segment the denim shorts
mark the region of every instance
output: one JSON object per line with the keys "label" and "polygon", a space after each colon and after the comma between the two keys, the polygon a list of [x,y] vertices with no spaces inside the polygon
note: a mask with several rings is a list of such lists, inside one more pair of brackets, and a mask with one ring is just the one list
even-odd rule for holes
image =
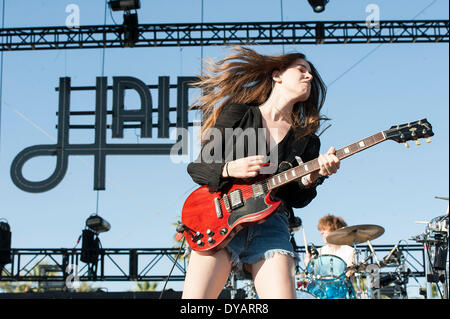
{"label": "denim shorts", "polygon": [[276,253],[287,255],[296,258],[290,239],[290,235],[288,225],[288,219],[286,215],[282,210],[278,210],[263,223],[249,226],[242,229],[236,234],[226,247],[227,251],[231,254],[231,261],[233,269],[237,271],[243,271],[243,264],[254,264],[263,259],[270,258]]}

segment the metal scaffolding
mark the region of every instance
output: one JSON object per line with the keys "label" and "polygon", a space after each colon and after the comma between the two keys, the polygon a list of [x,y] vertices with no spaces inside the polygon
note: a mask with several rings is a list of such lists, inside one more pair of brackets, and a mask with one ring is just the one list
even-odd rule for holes
{"label": "metal scaffolding", "polygon": [[[187,260],[183,258],[176,260],[177,253],[184,254],[184,249],[174,248],[103,248],[99,250],[98,263],[93,271],[91,265],[81,261],[81,248],[68,249],[62,248],[55,249],[43,248],[33,249],[11,249],[12,262],[4,267],[0,281],[26,281],[39,282],[41,287],[43,282],[64,283],[69,276],[73,275],[76,268],[79,281],[109,281],[113,282],[122,281],[184,281],[187,267]],[[399,245],[398,249],[405,255],[406,266],[411,270],[411,276],[420,277],[425,277],[425,257],[423,245],[414,244],[412,245]],[[394,245],[373,245],[375,252],[386,255],[393,249]],[[357,250],[363,255],[369,251],[368,245],[357,245]],[[305,247],[298,247],[294,250],[302,256],[305,252]],[[175,263],[175,272],[168,278],[168,269]],[[381,269],[380,273],[389,271],[389,267]]]}
{"label": "metal scaffolding", "polygon": [[[449,20],[387,20],[381,22],[374,28],[365,21],[335,21],[255,22],[209,23],[160,24],[140,24],[135,31],[139,34],[138,40],[131,46],[138,47],[204,46],[229,45],[251,45],[255,44],[268,45],[325,44],[392,43],[449,43]],[[65,26],[9,28],[0,29],[0,51],[74,49],[101,48],[110,48],[130,46],[129,42],[124,38],[124,25],[92,25],[75,28],[69,28]]]}

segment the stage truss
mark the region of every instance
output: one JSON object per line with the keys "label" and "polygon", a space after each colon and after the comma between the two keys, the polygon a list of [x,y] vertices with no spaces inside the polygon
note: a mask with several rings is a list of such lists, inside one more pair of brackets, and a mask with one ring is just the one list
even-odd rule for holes
{"label": "stage truss", "polygon": [[[140,47],[207,46],[248,45],[258,44],[263,45],[347,44],[388,43],[449,43],[449,20],[388,20],[379,22],[379,27],[368,27],[367,21],[342,21],[246,22],[211,23],[157,24],[141,24],[136,27],[138,34],[138,41],[131,46]],[[0,30],[0,51],[76,49],[124,47],[124,25],[92,25],[75,28],[68,28],[64,26],[40,27],[6,28]]]}
{"label": "stage truss", "polygon": [[[63,287],[70,276],[74,277],[74,269],[77,269],[78,281],[100,281],[104,282],[131,281],[184,281],[187,267],[187,259],[182,258],[185,250],[181,249],[181,256],[176,262],[173,274],[168,279],[168,271],[175,262],[179,248],[105,248],[101,249],[96,267],[80,261],[81,248],[65,249],[37,248],[33,249],[12,249],[12,262],[4,267],[0,281],[5,282],[10,281],[16,282],[21,281],[38,282],[40,287],[57,286]],[[412,245],[399,245],[398,249],[402,252],[405,258],[405,265],[411,270],[410,275],[418,278],[425,277],[425,268],[426,262],[423,245],[414,244]],[[372,245],[379,259],[387,254],[393,249],[394,245]],[[357,245],[357,249],[362,259],[369,250],[368,245]],[[303,258],[305,251],[304,247],[299,247],[295,250]],[[380,274],[390,271],[389,267],[381,267]],[[372,257],[367,263],[375,263]],[[304,272],[304,267],[299,268]]]}

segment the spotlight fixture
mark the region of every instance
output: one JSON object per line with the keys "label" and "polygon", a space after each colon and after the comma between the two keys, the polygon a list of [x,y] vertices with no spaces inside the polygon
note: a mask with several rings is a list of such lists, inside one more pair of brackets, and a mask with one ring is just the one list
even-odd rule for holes
{"label": "spotlight fixture", "polygon": [[98,259],[101,252],[101,245],[99,237],[99,233],[109,231],[111,227],[109,223],[106,220],[94,213],[86,219],[86,229],[83,230],[81,235],[78,241],[82,238],[82,243],[81,256],[80,260],[88,264],[88,269],[89,277],[96,278],[97,268]]}
{"label": "spotlight fixture", "polygon": [[140,0],[112,0],[108,2],[108,4],[113,11],[122,11],[135,10],[140,8]]}
{"label": "spotlight fixture", "polygon": [[107,3],[113,11],[124,11],[123,19],[123,23],[121,32],[123,35],[122,46],[127,47],[133,47],[139,38],[139,28],[137,12],[131,14],[130,10],[135,10],[140,8],[140,0],[112,0]]}
{"label": "spotlight fixture", "polygon": [[94,214],[87,218],[86,223],[86,227],[88,227],[88,228],[96,233],[106,232],[110,230],[111,226],[110,225],[106,220],[99,216],[95,214]]}
{"label": "spotlight fixture", "polygon": [[325,9],[326,4],[330,1],[328,0],[308,0],[309,4],[310,4],[314,11],[314,12],[319,13],[323,12]]}
{"label": "spotlight fixture", "polygon": [[7,222],[0,221],[0,277],[1,275],[1,271],[3,266],[7,264],[11,263],[11,234],[10,227],[6,219],[2,219],[6,221]]}
{"label": "spotlight fixture", "polygon": [[84,229],[82,233],[82,246],[80,260],[92,266],[93,270],[95,269],[97,264],[100,251],[100,239],[98,238],[98,234],[93,231],[89,229]]}

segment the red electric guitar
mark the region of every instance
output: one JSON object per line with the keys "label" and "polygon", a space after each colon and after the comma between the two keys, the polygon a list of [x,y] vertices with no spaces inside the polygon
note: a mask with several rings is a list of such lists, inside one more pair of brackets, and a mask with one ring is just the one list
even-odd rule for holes
{"label": "red electric guitar", "polygon": [[[207,186],[200,187],[190,194],[184,204],[182,212],[182,225],[178,230],[183,233],[189,245],[194,250],[209,255],[224,247],[238,231],[247,226],[263,222],[276,211],[281,202],[275,202],[270,199],[271,192],[279,187],[320,169],[317,158],[277,174],[271,175],[260,175],[252,179],[241,180],[229,187],[223,192],[210,192]],[[389,129],[358,141],[336,151],[336,156],[341,160],[384,141],[389,139],[400,143],[421,138],[427,138],[434,135],[431,124],[425,119],[402,125],[393,126]]]}

